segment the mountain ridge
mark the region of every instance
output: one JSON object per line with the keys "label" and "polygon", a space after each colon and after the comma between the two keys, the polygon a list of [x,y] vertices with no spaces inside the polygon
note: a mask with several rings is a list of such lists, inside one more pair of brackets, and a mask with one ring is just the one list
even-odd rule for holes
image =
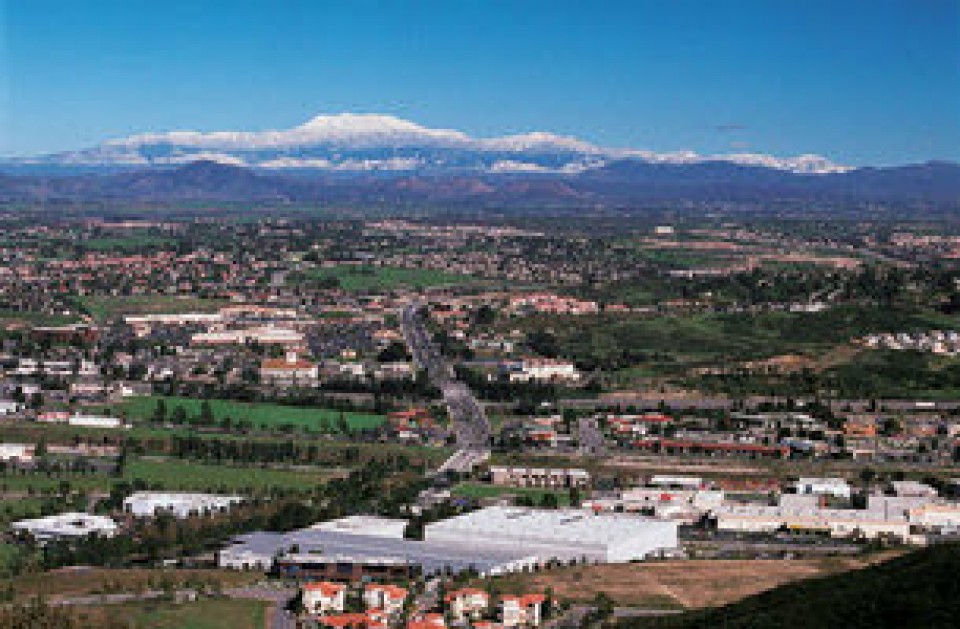
{"label": "mountain ridge", "polygon": [[8,160],[9,164],[61,166],[168,166],[203,160],[270,170],[293,169],[366,172],[387,171],[455,170],[482,173],[526,172],[571,173],[595,169],[613,161],[631,159],[653,163],[689,164],[717,161],[760,166],[792,172],[821,173],[843,172],[851,169],[814,153],[783,158],[759,153],[738,153],[703,155],[688,150],[662,153],[639,149],[602,147],[578,138],[537,131],[481,139],[453,129],[435,129],[390,115],[344,113],[318,116],[290,129],[258,131],[176,131],[143,133],[105,141],[86,149]]}

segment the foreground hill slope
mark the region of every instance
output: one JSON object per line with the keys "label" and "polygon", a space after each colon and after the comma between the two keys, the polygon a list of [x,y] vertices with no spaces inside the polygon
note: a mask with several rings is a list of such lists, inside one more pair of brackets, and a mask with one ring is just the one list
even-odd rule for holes
{"label": "foreground hill slope", "polygon": [[936,629],[960,626],[960,544],[949,544],[922,549],[858,571],[808,580],[779,587],[723,607],[685,613],[675,617],[626,619],[617,624],[620,629],[698,629],[707,627],[721,629],[910,629],[915,628]]}

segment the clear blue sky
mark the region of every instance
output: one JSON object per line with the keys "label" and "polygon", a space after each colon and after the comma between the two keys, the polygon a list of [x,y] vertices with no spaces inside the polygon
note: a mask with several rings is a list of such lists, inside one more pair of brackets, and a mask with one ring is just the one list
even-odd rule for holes
{"label": "clear blue sky", "polygon": [[711,152],[742,150],[779,154],[820,153],[846,164],[886,164],[935,159],[960,159],[960,0],[642,0],[577,2],[558,0],[380,2],[170,0],[0,0],[0,155],[26,154],[79,148],[135,132],[186,129],[213,130],[287,128],[318,114],[344,111],[390,113],[433,127],[456,128],[481,137],[540,129],[569,134],[609,146]]}

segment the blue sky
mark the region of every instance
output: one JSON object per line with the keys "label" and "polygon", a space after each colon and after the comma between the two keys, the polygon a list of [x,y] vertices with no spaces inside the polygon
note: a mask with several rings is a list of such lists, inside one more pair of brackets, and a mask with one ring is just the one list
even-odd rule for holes
{"label": "blue sky", "polygon": [[317,114],[347,111],[389,113],[432,127],[456,128],[481,137],[542,129],[572,135],[608,146],[710,152],[750,151],[789,155],[812,151],[849,164],[892,164],[931,159],[960,159],[960,0],[689,0],[567,1],[559,0],[378,2],[165,0],[0,0],[0,155],[27,154],[81,148],[105,139],[143,131],[288,128]]}

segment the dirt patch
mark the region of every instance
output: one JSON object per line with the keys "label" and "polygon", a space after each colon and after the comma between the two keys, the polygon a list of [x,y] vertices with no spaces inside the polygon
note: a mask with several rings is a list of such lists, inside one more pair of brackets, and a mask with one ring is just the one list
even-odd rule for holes
{"label": "dirt patch", "polygon": [[544,591],[550,588],[556,596],[574,602],[589,602],[600,592],[606,592],[617,604],[631,606],[699,608],[724,605],[792,581],[853,570],[890,558],[892,553],[862,558],[838,558],[799,560],[706,560],[672,561],[560,568],[529,575],[513,575],[496,580],[503,592]]}

